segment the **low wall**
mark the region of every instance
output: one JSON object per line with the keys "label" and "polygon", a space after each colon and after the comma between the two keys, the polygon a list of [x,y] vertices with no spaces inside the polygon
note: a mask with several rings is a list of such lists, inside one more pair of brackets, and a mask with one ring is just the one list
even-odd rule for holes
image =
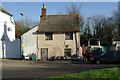
{"label": "low wall", "polygon": [[[21,46],[20,41],[20,39],[18,39],[12,42],[5,42],[4,44],[5,46],[3,48],[3,44],[4,43],[0,42],[0,58],[2,58],[4,56],[4,58],[21,58],[21,51],[20,44]],[[5,55],[3,55],[3,54],[4,54]]]}

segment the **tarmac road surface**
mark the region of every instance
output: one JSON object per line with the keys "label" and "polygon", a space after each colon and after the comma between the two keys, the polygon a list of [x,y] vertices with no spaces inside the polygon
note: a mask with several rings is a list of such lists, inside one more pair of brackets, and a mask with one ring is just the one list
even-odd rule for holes
{"label": "tarmac road surface", "polygon": [[53,63],[55,62],[51,63],[25,63],[9,62],[3,62],[2,65],[2,78],[42,78],[53,77],[62,75],[66,74],[77,73],[85,71],[93,70],[98,69],[108,68],[115,67],[119,67],[119,64],[98,64],[100,65],[96,64],[75,64],[67,63],[69,64],[65,63]]}

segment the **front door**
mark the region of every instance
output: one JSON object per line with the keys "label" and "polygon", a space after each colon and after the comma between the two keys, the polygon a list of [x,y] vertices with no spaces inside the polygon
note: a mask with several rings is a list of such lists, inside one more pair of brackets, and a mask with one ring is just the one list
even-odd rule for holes
{"label": "front door", "polygon": [[47,60],[48,58],[48,48],[42,48],[41,51],[41,59],[43,60]]}

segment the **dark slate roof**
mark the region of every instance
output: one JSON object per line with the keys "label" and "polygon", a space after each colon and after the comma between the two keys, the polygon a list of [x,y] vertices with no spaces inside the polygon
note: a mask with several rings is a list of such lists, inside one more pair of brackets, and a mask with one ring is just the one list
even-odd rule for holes
{"label": "dark slate roof", "polygon": [[80,30],[80,28],[79,15],[47,15],[46,17],[42,18],[41,19],[38,30],[40,32],[44,32],[42,33],[47,32],[51,32],[55,33],[64,32],[79,32]]}
{"label": "dark slate roof", "polygon": [[1,11],[11,16],[13,15],[11,14],[2,8],[0,6],[0,11]]}

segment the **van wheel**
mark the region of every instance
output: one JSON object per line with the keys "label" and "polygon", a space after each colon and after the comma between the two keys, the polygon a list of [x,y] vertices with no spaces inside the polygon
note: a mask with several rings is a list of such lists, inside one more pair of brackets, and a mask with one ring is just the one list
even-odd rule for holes
{"label": "van wheel", "polygon": [[101,63],[99,59],[98,61],[97,59],[96,64],[100,64]]}

